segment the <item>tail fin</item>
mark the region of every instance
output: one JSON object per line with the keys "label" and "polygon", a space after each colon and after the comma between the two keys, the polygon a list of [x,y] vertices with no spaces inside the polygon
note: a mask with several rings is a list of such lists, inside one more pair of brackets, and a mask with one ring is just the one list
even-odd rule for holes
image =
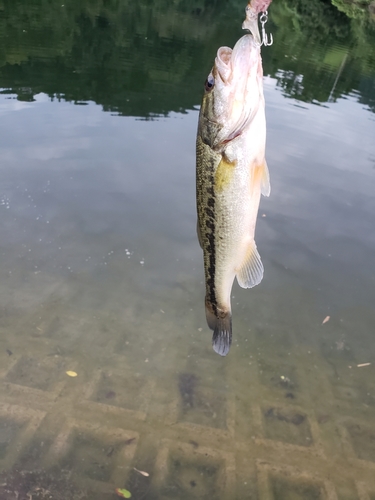
{"label": "tail fin", "polygon": [[229,313],[223,318],[217,319],[212,339],[212,343],[214,351],[218,354],[222,356],[226,356],[229,352],[232,340],[232,327],[231,314]]}
{"label": "tail fin", "polygon": [[212,345],[215,352],[222,356],[226,356],[229,352],[232,340],[232,319],[230,310],[222,317],[218,318],[214,313],[211,303],[206,299],[206,317],[209,328],[213,330]]}

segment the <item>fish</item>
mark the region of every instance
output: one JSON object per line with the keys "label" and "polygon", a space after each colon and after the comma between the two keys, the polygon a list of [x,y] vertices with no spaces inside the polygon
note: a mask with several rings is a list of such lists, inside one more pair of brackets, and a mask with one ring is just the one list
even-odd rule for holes
{"label": "fish", "polygon": [[232,340],[232,317],[230,296],[235,276],[241,288],[251,288],[259,284],[263,277],[264,269],[254,238],[260,195],[270,196],[270,181],[268,168],[265,158],[266,134],[265,103],[263,92],[263,71],[260,50],[261,43],[257,19],[258,13],[266,9],[271,0],[252,0],[246,8],[246,19],[241,27],[251,31],[239,39],[233,49],[223,46],[218,49],[214,65],[205,82],[205,89],[200,110],[196,143],[196,192],[198,241],[203,250],[205,281],[205,308],[207,324],[213,332],[212,345],[215,352],[224,357],[229,353]]}

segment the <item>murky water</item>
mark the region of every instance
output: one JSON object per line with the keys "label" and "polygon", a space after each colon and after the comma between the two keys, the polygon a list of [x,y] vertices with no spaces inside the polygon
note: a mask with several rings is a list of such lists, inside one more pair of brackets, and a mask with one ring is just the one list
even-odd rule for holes
{"label": "murky water", "polygon": [[203,262],[195,231],[195,135],[203,82],[219,45],[232,45],[241,34],[244,5],[240,2],[80,2],[50,3],[0,1],[0,214],[0,329],[0,480],[0,500],[37,498],[115,500],[115,488],[127,488],[135,499],[289,499],[375,499],[375,375],[375,223],[375,35],[368,11],[356,11],[353,19],[326,3],[291,0],[271,5],[269,28],[275,38],[274,46],[263,49],[268,134],[267,159],[271,175],[271,197],[261,202],[255,238],[266,270],[262,284],[249,291],[233,286],[233,346],[227,359],[214,354],[204,312]]}

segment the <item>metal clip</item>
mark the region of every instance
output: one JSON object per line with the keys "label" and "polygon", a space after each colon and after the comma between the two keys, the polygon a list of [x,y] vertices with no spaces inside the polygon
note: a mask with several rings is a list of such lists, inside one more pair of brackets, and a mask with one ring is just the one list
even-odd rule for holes
{"label": "metal clip", "polygon": [[271,33],[270,35],[270,39],[269,41],[268,36],[265,30],[265,24],[267,23],[268,19],[268,11],[262,12],[262,13],[260,17],[260,21],[262,28],[262,40],[261,45],[267,46],[271,46],[273,43],[273,37]]}

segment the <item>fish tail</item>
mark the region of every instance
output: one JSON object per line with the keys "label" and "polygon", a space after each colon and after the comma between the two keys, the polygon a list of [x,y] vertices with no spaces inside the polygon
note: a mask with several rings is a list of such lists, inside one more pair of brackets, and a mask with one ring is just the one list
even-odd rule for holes
{"label": "fish tail", "polygon": [[213,348],[216,353],[222,356],[226,356],[229,352],[232,340],[232,318],[230,310],[224,314],[222,312],[219,317],[219,315],[215,315],[212,306],[206,302],[206,317],[208,325],[213,332],[212,343]]}
{"label": "fish tail", "polygon": [[229,352],[232,340],[232,327],[231,314],[229,313],[223,318],[218,318],[215,327],[212,339],[213,348],[215,352],[222,356],[226,356]]}

